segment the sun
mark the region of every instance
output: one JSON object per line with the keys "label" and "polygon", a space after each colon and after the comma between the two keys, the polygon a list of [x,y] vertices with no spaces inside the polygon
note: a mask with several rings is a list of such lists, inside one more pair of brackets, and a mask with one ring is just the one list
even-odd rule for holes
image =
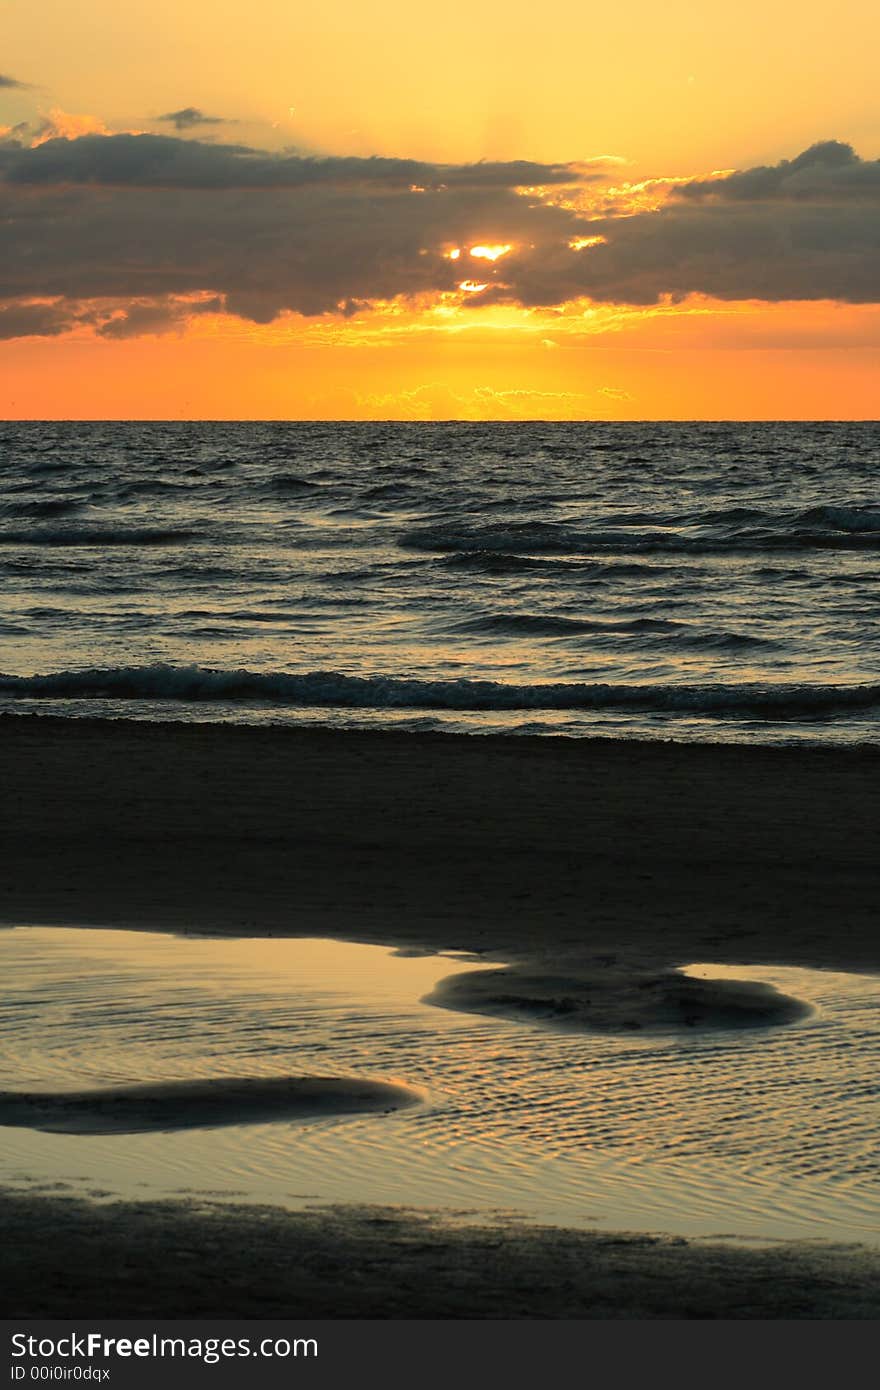
{"label": "sun", "polygon": [[469,253],[472,257],[480,259],[485,259],[493,262],[512,251],[514,246],[507,244],[495,244],[483,245],[483,244],[472,246]]}

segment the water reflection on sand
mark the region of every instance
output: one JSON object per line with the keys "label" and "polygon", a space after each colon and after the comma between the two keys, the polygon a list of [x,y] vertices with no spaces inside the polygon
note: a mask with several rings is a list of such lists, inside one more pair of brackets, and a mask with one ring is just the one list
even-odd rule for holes
{"label": "water reflection on sand", "polygon": [[140,933],[21,927],[0,933],[0,968],[7,983],[0,1021],[0,1089],[50,1091],[222,1077],[337,1076],[404,1084],[424,1091],[424,1103],[396,1112],[136,1134],[51,1134],[0,1126],[0,1182],[145,1197],[197,1191],[297,1206],[309,1201],[374,1201],[486,1211],[510,1210],[565,1224],[763,1238],[792,1237],[880,1240],[877,1067],[880,1056],[880,987],[876,978],[775,967],[690,966],[691,973],[764,981],[813,1006],[809,1017],[784,1027],[640,1037],[578,1034],[431,1007],[421,1001],[443,976],[478,968],[471,959],[397,954],[381,947],[302,939],[225,939]]}

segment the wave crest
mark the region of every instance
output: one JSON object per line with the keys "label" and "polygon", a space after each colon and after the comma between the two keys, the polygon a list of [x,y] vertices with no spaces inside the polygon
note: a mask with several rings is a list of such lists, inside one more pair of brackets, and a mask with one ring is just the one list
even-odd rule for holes
{"label": "wave crest", "polygon": [[585,683],[520,684],[464,680],[423,680],[384,676],[359,677],[332,671],[285,673],[160,665],[101,668],[28,676],[0,675],[0,695],[13,699],[97,699],[200,702],[241,701],[289,706],[364,709],[402,708],[461,711],[570,710],[635,710],[671,714],[755,717],[774,720],[820,718],[840,710],[868,710],[880,706],[880,685],[843,686],[806,684],[693,684],[685,685]]}

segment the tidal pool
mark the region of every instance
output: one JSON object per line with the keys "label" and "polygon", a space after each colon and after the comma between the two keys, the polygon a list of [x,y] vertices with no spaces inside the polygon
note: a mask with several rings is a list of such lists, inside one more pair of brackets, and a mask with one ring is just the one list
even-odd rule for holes
{"label": "tidal pool", "polygon": [[10,1124],[0,1126],[0,1185],[148,1199],[192,1194],[297,1207],[316,1202],[372,1202],[443,1208],[480,1217],[507,1212],[561,1224],[747,1239],[818,1238],[880,1242],[880,1149],[879,1145],[880,981],[875,977],[777,967],[692,965],[687,973],[768,983],[811,1007],[810,1015],[781,1027],[639,1036],[577,1033],[438,1008],[421,1001],[442,978],[486,965],[457,956],[403,956],[385,948],[314,939],[213,937],[21,926],[0,931],[0,965],[5,983],[0,1020],[0,1091],[77,1092],[246,1078],[349,1078],[417,1093],[418,1101],[400,1109],[287,1117],[206,1128],[145,1129],[134,1133],[51,1133]]}

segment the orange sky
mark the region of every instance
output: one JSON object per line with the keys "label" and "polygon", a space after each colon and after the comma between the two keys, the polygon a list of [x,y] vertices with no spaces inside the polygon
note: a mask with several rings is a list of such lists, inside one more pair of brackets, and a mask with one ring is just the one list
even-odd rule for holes
{"label": "orange sky", "polygon": [[351,419],[540,418],[662,419],[713,418],[877,418],[880,310],[822,306],[736,306],[750,322],[743,326],[727,305],[696,320],[670,315],[625,324],[616,330],[559,340],[550,348],[540,334],[468,328],[464,334],[423,343],[417,330],[394,341],[347,342],[330,331],[322,338],[299,325],[247,328],[219,317],[215,325],[200,324],[187,333],[109,343],[84,333],[53,339],[26,338],[0,345],[4,410],[9,418],[347,418]]}
{"label": "orange sky", "polygon": [[[616,189],[616,213],[667,199],[668,187],[633,192],[644,179],[682,179],[791,160],[819,140],[848,141],[866,162],[880,155],[880,118],[873,89],[880,21],[874,1],[846,0],[834,7],[746,0],[732,12],[682,0],[635,0],[607,11],[565,0],[534,6],[453,0],[436,10],[395,1],[325,5],[258,0],[245,8],[231,0],[126,0],[45,0],[41,7],[5,7],[1,70],[15,85],[0,86],[0,123],[23,145],[60,133],[139,131],[314,155],[393,156],[453,165],[481,159],[579,163],[610,155],[600,180],[571,195],[593,217],[608,188]],[[517,287],[515,302],[477,307],[447,293],[379,295],[352,314],[277,312],[270,323],[214,311],[151,326],[132,337],[99,337],[85,317],[69,331],[0,341],[0,414],[8,418],[208,417],[219,418],[872,418],[877,417],[880,315],[864,285],[837,303],[837,279],[818,275],[813,299],[808,276],[797,303],[745,276],[746,298],[677,293],[648,304],[583,294],[535,308]],[[159,117],[191,107],[215,119],[179,130]],[[852,242],[851,211],[823,195],[822,217],[837,217]],[[35,304],[57,293],[48,280],[44,297],[36,280],[14,303]],[[488,216],[472,233],[490,243],[505,231]],[[501,269],[470,258],[465,272],[503,279]],[[551,204],[570,196],[552,188],[541,195]]]}

